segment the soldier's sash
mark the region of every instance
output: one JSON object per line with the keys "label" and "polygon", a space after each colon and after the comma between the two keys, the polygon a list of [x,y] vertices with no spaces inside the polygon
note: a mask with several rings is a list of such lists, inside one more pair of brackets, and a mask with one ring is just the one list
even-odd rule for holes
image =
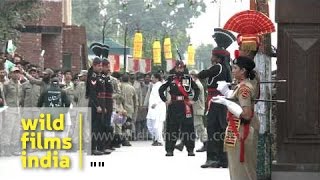
{"label": "soldier's sash", "polygon": [[240,119],[235,117],[229,112],[228,111],[227,117],[228,121],[228,125],[226,129],[225,135],[224,144],[226,147],[235,147],[237,140],[239,136],[240,125],[241,121]]}
{"label": "soldier's sash", "polygon": [[186,118],[191,118],[192,116],[191,108],[189,104],[189,101],[188,94],[184,88],[183,85],[182,86],[178,78],[177,77],[174,81],[179,91],[184,97],[185,99],[184,98],[185,106],[185,112]]}

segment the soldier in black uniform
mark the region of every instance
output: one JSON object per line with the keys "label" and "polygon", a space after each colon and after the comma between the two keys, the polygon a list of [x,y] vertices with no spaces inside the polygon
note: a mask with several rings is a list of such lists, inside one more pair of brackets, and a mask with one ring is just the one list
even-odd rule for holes
{"label": "soldier in black uniform", "polygon": [[[173,156],[173,153],[177,139],[181,136],[181,139],[184,143],[186,147],[188,152],[188,156],[194,156],[195,137],[193,119],[193,115],[192,104],[198,100],[199,93],[199,89],[195,83],[189,75],[182,61],[177,61],[175,68],[171,71],[171,75],[167,78],[167,82],[160,87],[159,91],[160,97],[168,106],[167,110],[166,127],[165,146],[166,152],[166,156]],[[171,100],[167,100],[166,96],[164,94],[168,87],[170,88],[169,92],[171,96]],[[194,95],[192,100],[189,99],[189,96],[193,89]]]}
{"label": "soldier in black uniform", "polygon": [[103,134],[105,129],[103,125],[103,116],[105,109],[105,97],[104,99],[105,92],[105,82],[104,84],[105,79],[103,79],[102,74],[102,62],[100,58],[96,56],[93,60],[93,64],[91,68],[89,69],[88,74],[86,94],[88,96],[89,102],[89,107],[91,107],[91,114],[92,120],[91,118],[92,124],[91,122],[92,130],[92,154],[95,155],[100,155],[109,153],[107,152],[103,152],[104,150],[104,144],[103,139],[98,137],[103,137]]}
{"label": "soldier in black uniform", "polygon": [[108,140],[107,138],[104,142],[104,148],[105,148],[104,152],[111,152],[110,149],[113,150],[111,143],[112,141],[111,137],[113,137],[113,129],[111,125],[111,119],[113,108],[113,98],[112,100],[113,92],[113,86],[110,77],[110,64],[109,62],[105,57],[102,61],[102,77],[104,80],[105,89],[104,93],[100,93],[99,97],[104,98],[104,102],[105,102],[104,106],[103,121],[103,125],[105,129],[105,133],[107,133]]}
{"label": "soldier in black uniform", "polygon": [[226,107],[220,104],[214,103],[210,101],[212,97],[219,95],[223,95],[216,89],[218,85],[216,81],[224,81],[231,82],[231,78],[229,68],[226,66],[230,66],[225,62],[229,56],[229,52],[219,47],[217,47],[212,50],[212,55],[211,62],[212,60],[212,65],[209,69],[201,71],[197,76],[201,79],[208,78],[207,81],[208,92],[207,101],[208,106],[207,111],[207,133],[208,137],[207,148],[207,158],[206,163],[201,166],[203,168],[213,167],[214,168],[223,167],[227,167],[227,159],[226,154],[223,150],[223,144],[225,129],[227,125],[226,116],[227,111]]}

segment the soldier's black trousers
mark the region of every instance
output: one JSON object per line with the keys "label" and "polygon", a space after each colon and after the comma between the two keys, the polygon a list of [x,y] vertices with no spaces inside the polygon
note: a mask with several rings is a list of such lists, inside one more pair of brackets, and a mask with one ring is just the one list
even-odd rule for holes
{"label": "soldier's black trousers", "polygon": [[111,99],[106,99],[106,105],[105,103],[106,113],[103,114],[103,132],[106,133],[106,139],[104,139],[103,144],[103,149],[107,149],[112,147],[112,142],[114,137],[113,132],[113,128],[111,126],[111,118],[113,110],[113,100]]}
{"label": "soldier's black trousers", "polygon": [[103,144],[105,137],[106,139],[106,135],[104,132],[105,128],[103,125],[103,114],[101,113],[97,113],[97,109],[94,107],[92,107],[92,111],[91,113],[92,117],[91,122],[92,120],[91,126],[92,126],[91,130],[92,128],[91,140],[92,138],[92,145],[91,149],[93,150],[97,150],[101,151],[104,150],[103,147],[104,144]]}
{"label": "soldier's black trousers", "polygon": [[207,132],[208,136],[207,149],[207,160],[209,160],[218,161],[222,163],[226,163],[227,161],[226,153],[224,152],[223,151],[224,141],[224,137],[225,131],[227,124],[226,118],[227,108],[223,105],[215,103],[211,103],[209,111],[207,117]]}
{"label": "soldier's black trousers", "polygon": [[[166,124],[165,144],[165,148],[167,152],[173,152],[175,147],[176,142],[180,137],[186,147],[188,151],[193,151],[195,144],[195,137],[193,118],[194,117],[186,118],[185,109],[185,105],[183,101],[173,101],[168,107],[167,113]],[[191,107],[191,111],[192,113],[192,109]]]}

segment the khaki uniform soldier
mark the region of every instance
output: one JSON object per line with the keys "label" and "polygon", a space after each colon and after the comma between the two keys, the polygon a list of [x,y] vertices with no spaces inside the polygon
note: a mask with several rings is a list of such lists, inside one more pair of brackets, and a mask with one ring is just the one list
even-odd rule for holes
{"label": "khaki uniform soldier", "polygon": [[11,77],[12,78],[8,83],[4,84],[4,94],[6,101],[6,102],[9,107],[9,108],[6,112],[5,118],[3,124],[3,129],[0,139],[1,137],[1,143],[3,148],[3,152],[1,152],[1,155],[7,156],[11,153],[14,155],[19,155],[19,140],[21,128],[20,117],[20,112],[19,114],[22,95],[22,87],[18,80],[20,76],[20,70],[17,68],[12,68],[11,71],[12,74]]}
{"label": "khaki uniform soldier", "polygon": [[[81,108],[79,112],[76,114],[78,115],[76,119],[77,120],[79,120],[79,115],[81,112],[83,119],[82,117],[83,121],[82,123],[83,125],[83,145],[84,145],[83,149],[87,151],[89,150],[90,143],[89,145],[90,139],[90,124],[88,116],[88,113],[87,113],[89,109],[87,108],[88,106],[89,101],[85,94],[86,94],[86,84],[88,71],[86,70],[81,70],[80,74],[78,76],[80,80],[80,81],[76,87],[75,90],[75,95],[77,98],[76,107],[77,107]],[[73,142],[79,142],[78,138],[79,136],[79,130],[78,132],[79,127],[79,123],[76,123],[75,126],[75,131],[74,131],[72,139],[73,139]]]}
{"label": "khaki uniform soldier", "polygon": [[[38,100],[40,96],[40,87],[39,85],[30,83],[30,81],[26,81],[26,82],[22,84],[22,89],[23,93],[22,100],[22,106],[25,107],[36,107],[37,105]],[[36,78],[37,74],[37,70],[34,68],[33,68],[29,70],[29,74],[35,78]]]}
{"label": "khaki uniform soldier", "polygon": [[207,147],[207,134],[206,129],[204,126],[203,119],[205,111],[205,105],[204,88],[202,84],[198,78],[197,75],[199,72],[196,70],[191,70],[190,73],[191,76],[194,81],[199,88],[200,89],[199,98],[193,105],[194,121],[195,131],[199,137],[201,142],[203,143],[203,146],[199,149],[195,151],[197,152],[202,152],[206,151]]}
{"label": "khaki uniform soldier", "polygon": [[88,107],[88,99],[85,94],[86,90],[86,83],[88,71],[86,70],[81,70],[80,74],[78,76],[80,80],[80,81],[76,87],[75,90],[75,95],[77,98],[76,106],[79,107]]}
{"label": "khaki uniform soldier", "polygon": [[[39,117],[39,110],[37,107],[37,103],[40,96],[40,87],[39,85],[30,83],[30,81],[27,81],[22,84],[22,97],[21,106],[23,107],[22,112],[22,117],[24,118],[28,118],[33,119],[37,117]],[[32,68],[29,70],[29,74],[33,77],[36,78],[38,74],[36,68]]]}
{"label": "khaki uniform soldier", "polygon": [[234,102],[228,100],[222,97],[217,97],[212,100],[215,102],[227,106],[228,110],[228,124],[224,141],[225,150],[227,151],[230,175],[230,179],[245,180],[256,180],[257,178],[256,172],[257,160],[257,148],[259,128],[260,126],[259,121],[254,111],[254,101],[259,93],[257,87],[252,84],[251,80],[255,78],[255,71],[252,69],[255,67],[255,63],[249,58],[241,56],[234,60],[232,72],[235,78],[240,83],[236,86],[234,91],[229,90],[227,83],[223,82],[219,83],[217,88],[222,94],[231,99],[233,99]]}
{"label": "khaki uniform soldier", "polygon": [[121,89],[121,94],[125,101],[124,102],[124,108],[127,112],[127,114],[131,119],[134,115],[134,113],[137,107],[137,100],[136,93],[134,88],[129,82],[129,76],[125,74],[122,78]]}
{"label": "khaki uniform soldier", "polygon": [[[2,104],[5,105],[6,105],[4,97],[3,88],[4,85],[7,80],[5,79],[6,73],[6,71],[4,69],[4,64],[2,63],[0,63],[0,95],[2,98]],[[5,114],[3,110],[1,113],[0,111],[0,135],[1,135],[3,127],[3,121],[5,116],[4,116]],[[2,149],[1,145],[1,141],[0,144],[0,149]],[[1,61],[1,56],[0,59]]]}
{"label": "khaki uniform soldier", "polygon": [[40,79],[35,78],[28,73],[24,72],[23,72],[24,74],[30,82],[31,84],[35,84],[40,85],[40,93],[44,92],[46,89],[50,87],[50,80],[54,73],[52,69],[48,68],[46,69],[44,69],[46,70],[41,73],[43,73],[43,77],[44,78]]}

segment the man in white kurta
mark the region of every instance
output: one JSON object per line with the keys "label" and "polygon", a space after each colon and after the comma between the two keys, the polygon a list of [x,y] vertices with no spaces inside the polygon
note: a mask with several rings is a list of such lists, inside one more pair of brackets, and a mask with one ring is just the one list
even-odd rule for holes
{"label": "man in white kurta", "polygon": [[161,75],[157,73],[153,75],[152,76],[152,80],[153,84],[149,99],[148,107],[147,120],[147,126],[150,133],[153,136],[154,140],[152,145],[155,146],[161,146],[163,141],[162,133],[163,127],[164,122],[166,117],[166,105],[161,99],[159,95],[159,89],[162,84],[161,79],[162,81]]}

